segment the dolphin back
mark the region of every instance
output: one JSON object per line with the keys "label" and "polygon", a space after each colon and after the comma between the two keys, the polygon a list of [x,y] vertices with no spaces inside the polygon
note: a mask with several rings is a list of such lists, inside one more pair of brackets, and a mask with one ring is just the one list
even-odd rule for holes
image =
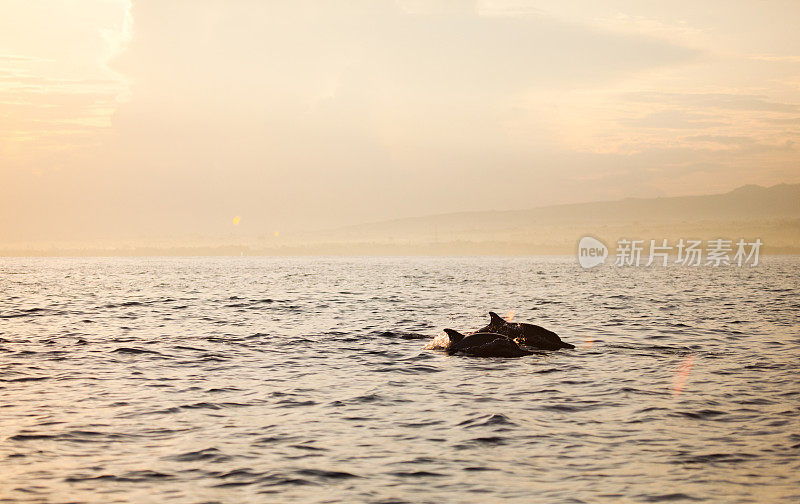
{"label": "dolphin back", "polygon": [[503,357],[507,358],[516,357],[520,357],[533,354],[533,352],[523,349],[516,343],[504,337],[500,337],[482,345],[474,346],[462,350],[464,354],[477,357]]}
{"label": "dolphin back", "polygon": [[504,335],[493,333],[476,333],[465,337],[461,340],[454,344],[451,344],[447,352],[451,354],[458,352],[464,351],[469,348],[476,347],[490,343],[498,339],[505,339]]}
{"label": "dolphin back", "polygon": [[490,333],[503,334],[502,330],[507,324],[507,322],[495,312],[489,311],[490,323],[486,326],[476,331],[475,333]]}
{"label": "dolphin back", "polygon": [[487,332],[499,334],[527,346],[545,350],[574,349],[574,345],[562,341],[559,336],[555,333],[538,325],[525,323],[512,323],[508,322],[494,312],[489,312],[490,320],[489,325],[479,330],[478,333]]}
{"label": "dolphin back", "polygon": [[519,324],[521,335],[518,337],[522,343],[526,345],[548,350],[569,349],[574,349],[575,346],[562,341],[556,333],[537,325],[524,323]]}

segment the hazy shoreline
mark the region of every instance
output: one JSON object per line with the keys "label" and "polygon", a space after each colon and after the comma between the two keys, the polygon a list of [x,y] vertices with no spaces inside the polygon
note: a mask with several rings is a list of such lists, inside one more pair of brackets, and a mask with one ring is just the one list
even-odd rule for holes
{"label": "hazy shoreline", "polygon": [[[478,253],[461,253],[443,252],[439,253],[379,252],[370,253],[326,252],[300,252],[276,251],[272,253],[248,251],[243,250],[239,253],[224,251],[205,250],[201,251],[148,249],[130,251],[121,250],[115,251],[62,251],[58,252],[40,251],[34,251],[24,254],[12,251],[10,253],[0,252],[0,258],[77,258],[130,257],[152,258],[167,257],[173,258],[212,257],[262,257],[266,258],[317,257],[438,257],[446,258],[451,257],[538,257],[542,256],[575,258],[576,253],[555,252],[551,253],[542,252],[532,253],[498,253],[494,252]],[[760,256],[800,256],[800,247],[773,247],[760,250]],[[613,250],[611,250],[608,262],[613,262]],[[642,258],[644,264],[648,258],[644,253]],[[677,257],[674,253],[668,257]]]}
{"label": "hazy shoreline", "polygon": [[483,211],[442,214],[366,223],[359,225],[313,231],[293,230],[277,233],[268,233],[245,220],[237,221],[228,234],[152,235],[89,238],[76,231],[71,239],[8,240],[0,245],[0,256],[292,256],[359,255],[374,256],[477,255],[482,256],[573,255],[582,236],[591,236],[601,240],[612,250],[619,239],[643,240],[646,246],[652,238],[660,243],[665,238],[672,245],[682,239],[752,241],[758,238],[763,242],[761,254],[800,254],[800,184],[779,184],[771,187],[745,186],[726,193],[700,196],[639,199],[630,198],[613,201],[547,206],[515,211]]}

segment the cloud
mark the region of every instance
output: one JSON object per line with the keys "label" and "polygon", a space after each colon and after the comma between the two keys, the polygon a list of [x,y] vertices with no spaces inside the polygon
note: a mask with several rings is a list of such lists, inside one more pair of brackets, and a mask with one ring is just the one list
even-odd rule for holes
{"label": "cloud", "polygon": [[0,55],[0,62],[35,62],[48,61],[47,59],[43,58],[29,56],[23,55]]}
{"label": "cloud", "polygon": [[650,113],[640,117],[620,120],[621,123],[627,126],[650,128],[681,129],[694,129],[705,128],[723,125],[723,122],[709,120],[711,116],[704,114],[692,113],[681,110],[663,110],[656,112]]}
{"label": "cloud", "polygon": [[778,125],[796,126],[800,126],[800,117],[782,117],[778,118],[764,118],[763,121],[766,122]]}
{"label": "cloud", "polygon": [[794,55],[753,55],[748,58],[755,60],[775,62],[779,62],[800,63],[800,56]]}
{"label": "cloud", "polygon": [[722,135],[695,135],[684,137],[683,140],[691,142],[706,143],[713,143],[718,144],[739,146],[748,145],[752,145],[756,142],[753,138],[744,136]]}
{"label": "cloud", "polygon": [[793,113],[800,111],[800,107],[794,103],[785,103],[770,101],[766,96],[749,94],[715,93],[660,93],[649,92],[645,93],[629,93],[624,97],[630,101],[644,103],[657,103],[661,105],[673,105],[703,108],[709,108],[725,110],[754,111]]}
{"label": "cloud", "polygon": [[0,99],[17,119],[0,123],[1,147],[12,169],[0,174],[0,214],[27,214],[25,226],[12,219],[0,226],[3,236],[228,236],[232,215],[246,216],[247,224],[236,229],[243,234],[278,229],[313,228],[463,209],[524,208],[546,204],[646,194],[677,194],[739,184],[725,175],[754,178],[765,172],[787,174],[795,152],[785,144],[799,136],[779,121],[798,115],[796,90],[772,88],[776,76],[791,82],[791,74],[748,74],[744,69],[775,68],[772,62],[716,54],[706,43],[711,32],[690,20],[682,24],[656,6],[654,12],[617,17],[607,7],[591,2],[562,8],[598,15],[550,15],[562,4],[537,3],[523,12],[468,2],[449,3],[372,1],[330,2],[187,1],[122,0],[49,13],[46,3],[18,2],[24,27],[50,26],[54,35],[0,25],[29,47],[22,53],[43,61],[0,60]]}
{"label": "cloud", "polygon": [[[520,146],[509,136],[508,125],[532,89],[560,90],[612,83],[646,70],[693,60],[696,51],[641,35],[619,34],[540,16],[486,16],[469,9],[410,13],[393,2],[366,2],[340,6],[322,3],[138,2],[134,5],[135,37],[113,66],[133,81],[131,101],[121,106],[114,119],[119,142],[114,149],[128,156],[118,162],[132,186],[148,192],[151,178],[168,187],[175,184],[194,201],[213,199],[218,206],[249,206],[250,212],[277,219],[356,221],[366,212],[389,216],[440,208],[439,200],[452,198],[452,205],[460,204],[461,196],[434,196],[441,186],[427,193],[431,176],[443,183],[471,181],[473,191],[485,186],[487,169],[519,157]],[[524,150],[548,145],[548,133],[541,129],[526,138]],[[259,198],[254,187],[279,188],[267,198]],[[298,192],[315,204],[297,207]],[[180,209],[195,204],[183,200],[174,202]],[[218,212],[217,208],[198,209],[200,213]]]}
{"label": "cloud", "polygon": [[[0,103],[4,104],[4,113],[0,120],[0,147],[3,153],[4,168],[9,171],[44,173],[56,166],[69,165],[72,153],[90,146],[96,148],[100,136],[108,132],[110,117],[116,107],[116,97],[125,90],[125,82],[102,64],[115,31],[122,29],[122,21],[128,1],[124,0],[97,0],[78,3],[10,0],[4,3],[4,15],[0,20],[0,46],[9,48],[9,54],[0,55]],[[52,161],[55,156],[61,158],[56,164]],[[82,131],[84,136],[76,135],[76,131]]]}

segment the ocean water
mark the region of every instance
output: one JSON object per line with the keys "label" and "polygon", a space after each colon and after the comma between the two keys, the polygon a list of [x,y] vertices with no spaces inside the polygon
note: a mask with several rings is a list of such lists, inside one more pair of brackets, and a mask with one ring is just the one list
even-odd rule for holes
{"label": "ocean water", "polygon": [[[605,502],[800,502],[800,260],[796,257],[768,257],[756,268],[669,267],[580,269],[574,258],[240,258],[0,258],[0,502],[367,502],[372,503]],[[487,324],[489,309],[547,327],[578,348],[515,359],[486,359],[452,356],[427,348],[444,327],[470,331]]]}

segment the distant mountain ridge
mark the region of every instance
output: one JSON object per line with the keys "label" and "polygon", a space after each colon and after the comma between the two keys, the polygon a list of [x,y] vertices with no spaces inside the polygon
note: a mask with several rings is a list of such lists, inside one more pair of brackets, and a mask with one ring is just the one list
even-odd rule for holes
{"label": "distant mountain ridge", "polygon": [[463,212],[381,221],[322,231],[282,236],[280,241],[262,239],[234,242],[219,240],[178,245],[140,244],[125,246],[0,249],[0,255],[88,256],[97,255],[139,256],[250,255],[286,256],[295,255],[505,255],[574,254],[580,237],[593,236],[612,247],[621,238],[648,240],[666,239],[675,244],[679,238],[706,240],[719,239],[762,239],[764,254],[800,254],[800,184],[784,184],[768,187],[745,185],[723,194],[651,198],[626,198],[621,200],[546,206],[524,210]]}
{"label": "distant mountain ridge", "polygon": [[472,231],[509,230],[533,226],[592,225],[635,223],[651,223],[781,219],[800,218],[800,184],[789,184],[783,183],[768,187],[745,185],[726,193],[707,195],[648,198],[626,198],[620,200],[546,206],[523,210],[461,212],[399,219],[350,226],[323,233],[343,238],[354,238],[358,235],[382,235],[397,238],[414,235],[444,232],[468,233]]}

